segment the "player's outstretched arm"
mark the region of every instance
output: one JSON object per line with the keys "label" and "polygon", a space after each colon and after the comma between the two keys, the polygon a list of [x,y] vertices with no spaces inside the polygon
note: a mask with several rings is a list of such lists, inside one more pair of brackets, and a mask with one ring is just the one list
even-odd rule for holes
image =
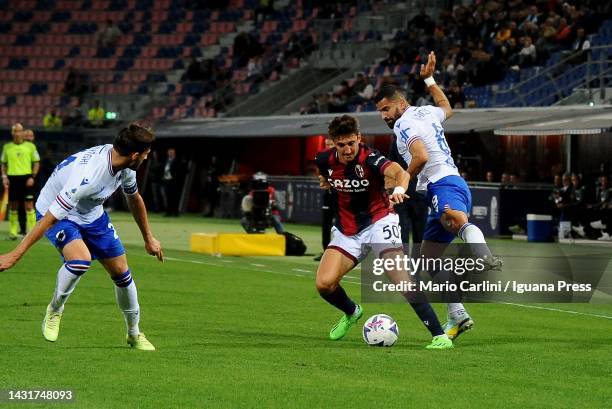
{"label": "player's outstretched arm", "polygon": [[148,254],[156,256],[162,263],[164,260],[162,248],[160,243],[152,234],[148,220],[146,208],[143,200],[140,194],[137,192],[130,195],[126,195],[128,204],[134,218],[141,232],[145,244],[145,248]]}
{"label": "player's outstretched arm", "polygon": [[421,65],[420,76],[425,82],[428,90],[434,100],[435,105],[443,110],[445,114],[445,119],[449,119],[453,114],[452,108],[448,99],[442,90],[435,82],[433,78],[433,74],[435,70],[436,60],[435,54],[433,51],[429,53],[427,64]]}
{"label": "player's outstretched arm", "polygon": [[395,186],[393,192],[390,196],[389,199],[392,205],[398,204],[403,202],[408,197],[405,193],[407,190],[410,178],[410,176],[399,164],[395,162],[391,162],[391,164],[385,168],[384,175],[386,179],[395,180],[396,185]]}
{"label": "player's outstretched arm", "polygon": [[29,249],[33,245],[41,238],[47,230],[57,222],[57,220],[53,214],[49,212],[47,212],[44,217],[39,220],[35,226],[24,238],[17,246],[14,250],[6,254],[0,255],[0,272],[8,269],[15,265],[19,260]]}

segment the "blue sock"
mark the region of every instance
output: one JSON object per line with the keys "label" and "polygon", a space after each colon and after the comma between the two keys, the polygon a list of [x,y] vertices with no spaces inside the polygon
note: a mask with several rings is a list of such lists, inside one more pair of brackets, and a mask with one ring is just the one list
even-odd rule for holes
{"label": "blue sock", "polygon": [[432,336],[436,336],[444,334],[444,332],[436,315],[433,309],[429,303],[411,303],[410,304],[419,318],[430,332]]}
{"label": "blue sock", "polygon": [[348,296],[343,288],[339,284],[334,291],[330,292],[320,292],[321,297],[329,303],[342,311],[347,315],[352,315],[355,311],[356,305]]}

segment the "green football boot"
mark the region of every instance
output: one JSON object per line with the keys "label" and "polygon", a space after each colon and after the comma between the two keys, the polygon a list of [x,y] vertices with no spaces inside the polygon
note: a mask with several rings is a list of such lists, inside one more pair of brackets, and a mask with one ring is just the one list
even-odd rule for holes
{"label": "green football boot", "polygon": [[434,349],[439,350],[446,349],[450,349],[454,348],[454,346],[452,340],[445,334],[441,334],[443,335],[434,336],[431,343],[424,348],[429,349]]}
{"label": "green football boot", "polygon": [[144,333],[139,333],[138,336],[127,336],[127,343],[132,347],[136,349],[148,351],[153,351],[156,349],[145,336]]}
{"label": "green football boot", "polygon": [[357,304],[355,312],[351,315],[343,315],[339,322],[330,330],[329,336],[331,340],[339,340],[343,338],[348,332],[351,327],[361,318],[363,314],[363,310],[361,306]]}
{"label": "green football boot", "polygon": [[44,337],[47,341],[54,342],[57,340],[59,333],[60,325],[62,314],[54,311],[53,310],[50,305],[46,308],[46,313],[42,323],[42,332]]}

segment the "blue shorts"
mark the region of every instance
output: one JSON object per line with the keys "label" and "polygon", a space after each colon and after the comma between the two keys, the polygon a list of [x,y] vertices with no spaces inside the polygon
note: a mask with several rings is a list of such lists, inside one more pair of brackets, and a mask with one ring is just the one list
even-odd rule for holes
{"label": "blue shorts", "polygon": [[429,209],[429,213],[423,237],[424,240],[446,243],[451,243],[456,236],[446,230],[439,221],[446,208],[461,211],[467,214],[471,211],[472,200],[470,191],[464,179],[459,176],[447,176],[427,186],[427,194],[426,198]]}
{"label": "blue shorts", "polygon": [[[83,240],[90,252],[92,259],[106,259],[116,257],[125,254],[125,250],[113,226],[107,213],[105,211],[102,216],[90,224],[81,225],[69,220],[60,220],[47,231],[45,235],[57,249],[61,252],[64,246],[74,240],[80,239]],[[37,220],[43,217],[37,212],[36,212]]]}

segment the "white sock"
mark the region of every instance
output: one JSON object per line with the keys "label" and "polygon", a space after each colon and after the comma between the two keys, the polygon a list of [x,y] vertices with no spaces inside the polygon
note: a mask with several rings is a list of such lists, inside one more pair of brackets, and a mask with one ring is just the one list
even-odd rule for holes
{"label": "white sock", "polygon": [[458,235],[462,240],[466,243],[472,244],[472,249],[475,255],[480,256],[491,256],[491,252],[486,244],[486,241],[482,232],[476,225],[469,223],[465,223],[460,229]]}
{"label": "white sock", "polygon": [[117,302],[119,307],[124,314],[128,335],[132,336],[136,336],[140,333],[139,326],[140,313],[136,287],[135,283],[131,278],[130,270],[119,278],[115,278],[114,280],[116,284],[121,279],[129,284],[125,285],[121,283],[122,286],[116,285],[115,290]]}
{"label": "white sock", "polygon": [[468,314],[467,313],[462,303],[447,303],[447,309],[449,318],[455,320],[460,319],[466,316]]}
{"label": "white sock", "polygon": [[76,260],[71,260],[62,265],[58,270],[55,290],[50,305],[53,310],[58,313],[63,313],[65,303],[74,290],[81,277],[88,269],[90,265],[90,261]]}

